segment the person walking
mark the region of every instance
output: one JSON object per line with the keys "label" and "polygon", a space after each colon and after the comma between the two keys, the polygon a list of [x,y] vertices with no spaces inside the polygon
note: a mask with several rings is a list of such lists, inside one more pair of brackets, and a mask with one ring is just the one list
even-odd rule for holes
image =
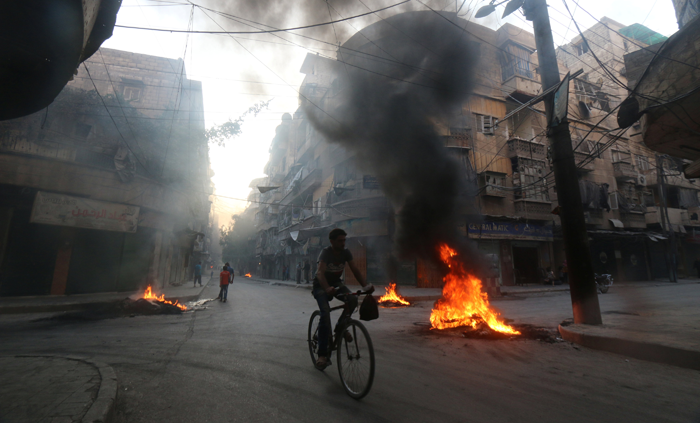
{"label": "person walking", "polygon": [[229,280],[229,284],[232,284],[234,279],[234,270],[227,261],[226,266],[228,267],[227,271],[229,272],[230,276]]}
{"label": "person walking", "polygon": [[288,266],[285,264],[283,264],[282,275],[282,280],[284,281],[288,280],[287,279]]}
{"label": "person walking", "polygon": [[308,284],[310,283],[310,272],[311,266],[309,261],[310,260],[306,259],[303,267],[305,283]]}
{"label": "person walking", "polygon": [[202,284],[202,277],[201,273],[202,271],[201,261],[200,261],[195,265],[194,270],[194,287],[196,287],[198,280],[201,288]]}
{"label": "person walking", "polygon": [[227,296],[228,288],[230,280],[230,274],[228,271],[228,266],[223,266],[223,270],[220,274],[220,291],[218,299],[223,302],[227,302]]}
{"label": "person walking", "polygon": [[300,262],[298,262],[296,266],[296,284],[300,284],[301,282],[301,277],[302,267]]}

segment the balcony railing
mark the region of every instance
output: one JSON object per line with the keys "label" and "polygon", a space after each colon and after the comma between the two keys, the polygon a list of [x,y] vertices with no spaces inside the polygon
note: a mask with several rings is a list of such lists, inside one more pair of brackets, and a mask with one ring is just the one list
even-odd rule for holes
{"label": "balcony railing", "polygon": [[542,144],[519,138],[514,138],[507,141],[509,157],[518,156],[530,157],[540,159],[545,158],[546,154],[545,146]]}
{"label": "balcony railing", "polygon": [[615,178],[631,179],[637,179],[637,173],[632,164],[623,162],[617,162],[613,163],[614,173]]}
{"label": "balcony railing", "polygon": [[578,171],[585,172],[589,172],[595,170],[595,164],[590,155],[587,153],[575,151],[574,153],[574,157],[577,168]]}
{"label": "balcony railing", "polygon": [[552,220],[553,216],[551,213],[551,202],[533,201],[526,199],[520,199],[514,201],[516,215],[529,219],[540,220]]}

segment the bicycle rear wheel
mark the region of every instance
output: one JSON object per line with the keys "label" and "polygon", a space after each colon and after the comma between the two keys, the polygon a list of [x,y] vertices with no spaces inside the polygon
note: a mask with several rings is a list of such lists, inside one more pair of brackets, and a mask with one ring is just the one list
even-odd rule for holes
{"label": "bicycle rear wheel", "polygon": [[[372,342],[370,337],[364,325],[358,321],[354,320],[350,320],[343,330],[339,332],[338,336],[337,363],[340,377],[344,388],[348,395],[356,399],[363,398],[370,391],[373,381],[375,366],[375,360]],[[345,332],[349,332],[350,336],[345,335]]]}
{"label": "bicycle rear wheel", "polygon": [[318,311],[313,312],[310,318],[308,329],[308,342],[309,350],[311,357],[313,365],[315,366],[318,358],[318,328],[320,320],[320,311],[316,310]]}

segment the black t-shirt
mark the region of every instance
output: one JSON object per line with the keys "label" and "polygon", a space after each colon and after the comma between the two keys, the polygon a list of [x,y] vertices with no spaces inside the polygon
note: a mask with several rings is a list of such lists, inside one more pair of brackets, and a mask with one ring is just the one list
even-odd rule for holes
{"label": "black t-shirt", "polygon": [[330,246],[323,249],[319,255],[318,260],[318,264],[322,261],[326,263],[326,267],[325,276],[327,281],[330,286],[339,286],[342,282],[341,278],[347,262],[354,260],[351,252],[347,249],[341,252],[335,252],[331,246]]}

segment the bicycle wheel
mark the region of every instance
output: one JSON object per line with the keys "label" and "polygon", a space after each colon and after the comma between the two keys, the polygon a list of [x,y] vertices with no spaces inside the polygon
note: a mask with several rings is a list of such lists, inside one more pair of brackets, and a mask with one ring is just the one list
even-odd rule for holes
{"label": "bicycle wheel", "polygon": [[[356,399],[363,398],[370,391],[373,381],[375,366],[375,361],[373,347],[371,339],[364,325],[358,321],[351,319],[341,332],[339,332],[339,339],[337,353],[337,363],[340,377],[346,392],[352,397]],[[350,334],[352,339],[344,335],[346,331]]]}
{"label": "bicycle wheel", "polygon": [[318,358],[318,328],[320,320],[320,311],[316,310],[318,311],[313,312],[310,318],[308,329],[308,342],[309,350],[311,357],[313,365],[315,366]]}

